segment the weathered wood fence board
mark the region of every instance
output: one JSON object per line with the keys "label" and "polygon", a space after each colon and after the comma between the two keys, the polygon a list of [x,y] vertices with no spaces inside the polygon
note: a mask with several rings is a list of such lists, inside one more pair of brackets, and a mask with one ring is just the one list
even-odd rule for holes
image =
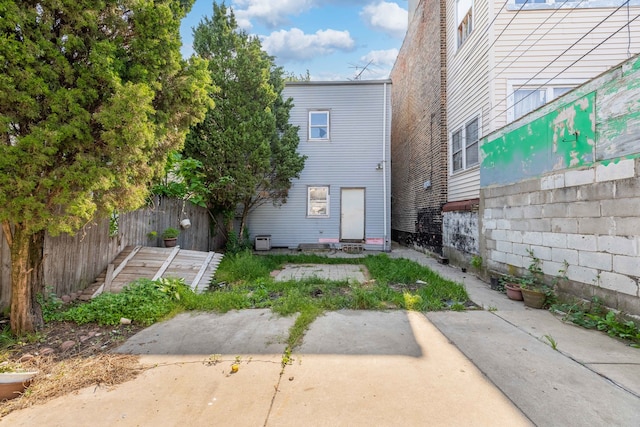
{"label": "weathered wood fence board", "polygon": [[[203,251],[212,251],[222,248],[224,238],[219,234],[210,236],[210,217],[207,211],[190,203],[168,198],[155,198],[151,206],[132,212],[120,214],[118,222],[118,234],[109,238],[109,220],[90,223],[73,236],[65,235],[54,237],[46,236],[44,248],[44,272],[45,284],[58,296],[80,291],[92,283],[107,267],[126,246],[162,246],[161,232],[168,227],[177,228],[181,230],[177,243],[183,249]],[[0,306],[5,307],[10,303],[11,287],[11,279],[10,250],[0,228]],[[189,218],[192,227],[186,229],[180,229],[180,219]],[[158,236],[150,238],[150,232],[156,232]]]}

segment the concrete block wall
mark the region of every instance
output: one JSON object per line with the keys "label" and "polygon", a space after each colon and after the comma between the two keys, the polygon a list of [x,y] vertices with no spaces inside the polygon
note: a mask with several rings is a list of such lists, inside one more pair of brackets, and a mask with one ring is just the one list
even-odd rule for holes
{"label": "concrete block wall", "polygon": [[580,169],[569,169],[513,184],[481,188],[480,208],[481,254],[489,270],[512,274],[521,272],[532,262],[526,250],[531,249],[542,262],[543,271],[549,280],[558,273],[566,259],[569,266],[567,272],[568,282],[560,284],[558,291],[562,294],[588,299],[597,295],[607,306],[640,316],[640,158],[624,158],[615,161],[596,163],[591,167]]}
{"label": "concrete block wall", "polygon": [[394,87],[392,102],[393,118],[391,132],[392,238],[406,245],[435,252],[442,252],[442,207],[447,198],[447,140],[445,83],[446,65],[446,40],[444,36],[445,0],[425,0],[413,3],[415,7],[404,42],[390,76]]}
{"label": "concrete block wall", "polygon": [[478,247],[479,245],[478,238],[479,234],[478,229],[478,218],[477,203],[466,210],[445,211],[443,214],[443,255],[450,260],[448,261],[452,264],[465,266],[469,264],[473,256],[479,253]]}

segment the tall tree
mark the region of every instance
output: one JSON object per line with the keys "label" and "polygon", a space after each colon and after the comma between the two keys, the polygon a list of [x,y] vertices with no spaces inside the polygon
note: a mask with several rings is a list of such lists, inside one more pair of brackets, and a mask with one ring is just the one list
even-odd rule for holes
{"label": "tall tree", "polygon": [[284,79],[282,69],[275,66],[273,59],[262,50],[259,39],[239,30],[232,9],[214,3],[212,19],[204,18],[194,31],[194,51],[201,57],[209,61],[209,69],[213,81],[219,90],[211,94],[217,107],[208,111],[204,121],[192,127],[185,144],[185,154],[202,162],[210,195],[208,205],[212,212],[231,214],[239,207],[243,210],[239,234],[243,232],[249,211],[255,206],[268,200],[276,204],[285,202],[292,178],[298,178],[304,166],[305,158],[297,153],[299,139],[296,128],[289,125],[289,112],[293,105],[291,99],[283,100]]}
{"label": "tall tree", "polygon": [[72,233],[96,216],[106,214],[115,209],[133,209],[143,204],[149,183],[162,170],[168,151],[181,148],[188,128],[203,118],[207,108],[212,107],[210,78],[205,61],[195,58],[186,63],[180,55],[179,23],[192,6],[193,0],[81,0],[71,1],[49,0],[0,1],[0,137],[0,221],[11,252],[11,328],[16,333],[32,331],[43,323],[36,297],[41,291],[44,234]]}

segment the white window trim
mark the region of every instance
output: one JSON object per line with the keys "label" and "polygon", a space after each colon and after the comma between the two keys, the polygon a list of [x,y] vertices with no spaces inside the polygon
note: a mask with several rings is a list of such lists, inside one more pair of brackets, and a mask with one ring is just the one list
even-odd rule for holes
{"label": "white window trim", "polygon": [[[449,134],[448,146],[449,145],[448,153],[449,173],[451,176],[463,173],[465,172],[479,167],[480,163],[480,142],[482,139],[482,116],[480,111],[475,114],[470,116],[465,120],[458,124]],[[468,166],[466,159],[466,125],[477,118],[478,124],[477,146],[478,152],[478,162]],[[461,130],[462,130],[462,139],[461,143],[462,157],[462,168],[458,170],[454,171],[453,166],[453,134]]]}
{"label": "white window trim", "polygon": [[[470,0],[470,7],[463,12],[460,11],[458,7],[458,1],[455,2],[456,14],[456,25],[455,29],[456,45],[456,49],[460,49],[469,38],[473,32],[475,28],[474,17],[474,6],[475,0]],[[469,21],[466,25],[471,28],[463,39],[461,36],[459,30],[465,17],[466,19],[469,14]]]}
{"label": "white window trim", "polygon": [[[330,218],[330,185],[308,185],[307,187],[306,218]],[[327,195],[326,202],[327,206],[325,215],[319,214],[315,214],[311,213],[310,209],[311,205],[310,200],[310,193],[312,188],[317,188],[319,187],[325,187],[327,190]]]}
{"label": "white window trim", "polygon": [[553,98],[553,88],[561,88],[570,87],[574,88],[582,84],[587,80],[571,79],[557,79],[552,82],[544,79],[534,79],[530,81],[525,79],[512,79],[507,81],[507,92],[508,96],[507,101],[507,123],[512,123],[515,119],[515,110],[514,106],[515,102],[515,91],[522,89],[532,90],[537,89],[547,89],[547,100],[545,105],[557,98]]}
{"label": "white window trim", "polygon": [[[308,141],[330,141],[331,137],[331,111],[328,109],[318,109],[314,110],[308,110],[308,118],[307,135]],[[311,114],[317,114],[320,113],[325,113],[327,117],[327,138],[313,138],[311,135],[311,131],[312,127],[311,122]]]}

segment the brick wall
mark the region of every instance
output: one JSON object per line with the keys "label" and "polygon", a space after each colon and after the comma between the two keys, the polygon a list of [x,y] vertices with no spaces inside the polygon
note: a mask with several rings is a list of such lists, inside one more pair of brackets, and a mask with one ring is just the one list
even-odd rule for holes
{"label": "brick wall", "polygon": [[391,132],[392,190],[392,238],[405,244],[441,253],[442,249],[442,217],[441,208],[446,201],[447,181],[447,141],[445,83],[446,71],[446,47],[444,33],[445,0],[423,0],[418,5],[391,75],[394,91],[392,103],[393,115]]}
{"label": "brick wall", "polygon": [[567,273],[569,281],[560,285],[559,293],[589,299],[596,295],[608,306],[633,314],[640,315],[640,189],[640,159],[626,159],[595,164],[591,167],[548,174],[538,179],[532,179],[509,185],[481,188],[482,234],[484,238],[483,256],[489,269],[507,273],[515,273],[529,265],[531,261],[526,250],[531,249],[542,262],[543,271],[550,277],[555,276],[567,260],[569,267]]}

